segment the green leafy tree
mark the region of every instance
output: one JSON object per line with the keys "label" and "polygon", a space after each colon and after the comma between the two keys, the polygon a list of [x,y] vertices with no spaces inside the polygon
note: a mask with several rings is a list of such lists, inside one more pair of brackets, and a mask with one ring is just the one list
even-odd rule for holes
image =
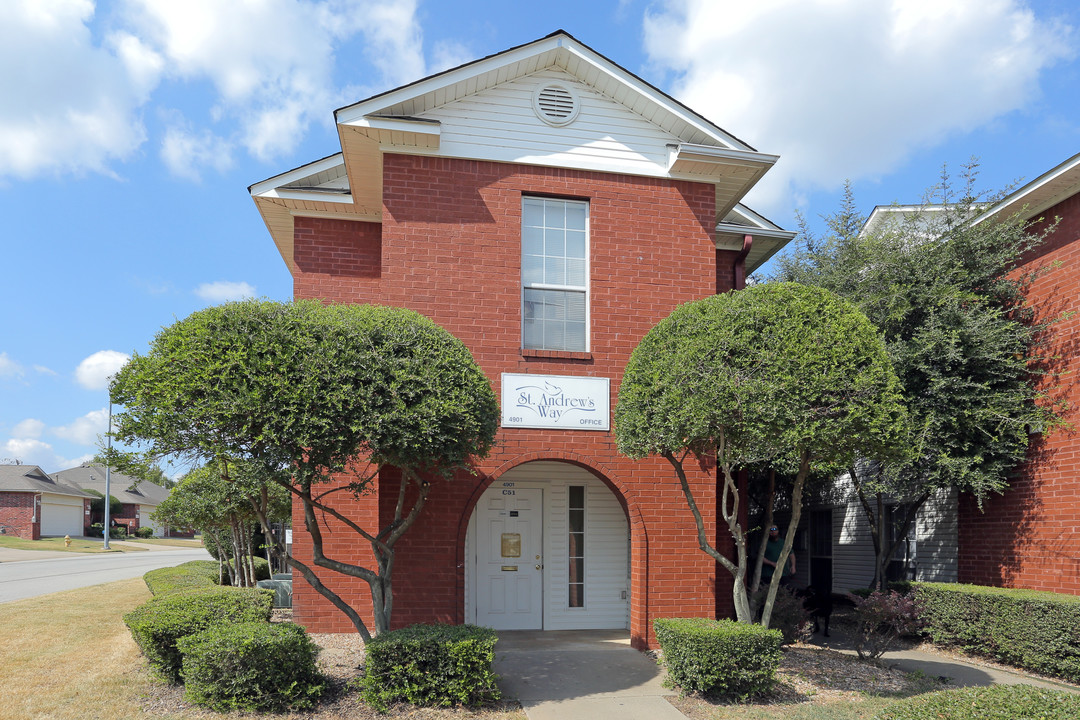
{"label": "green leafy tree", "polygon": [[255,507],[263,505],[262,492],[266,490],[265,513],[269,522],[287,521],[291,513],[291,499],[287,489],[260,476],[258,469],[253,463],[220,458],[186,474],[165,500],[161,502],[151,516],[155,521],[173,526],[198,528],[203,534],[205,544],[215,549],[215,555],[226,570],[231,585],[247,587],[254,586],[256,580],[253,559],[259,549],[252,546],[253,529],[260,523]]}
{"label": "green leafy tree", "polygon": [[90,462],[103,467],[110,466],[116,472],[141,480],[147,481],[167,489],[174,487],[177,483],[167,475],[158,462],[145,458],[142,454],[124,451],[114,447],[107,447],[100,435],[98,441],[99,449]]}
{"label": "green leafy tree", "polygon": [[[288,556],[288,564],[349,618],[366,642],[371,634],[357,611],[319,580],[313,565],[365,580],[371,591],[376,633],[389,630],[393,602],[392,575],[396,543],[415,522],[426,503],[432,480],[448,479],[488,452],[497,429],[498,409],[492,387],[463,344],[427,318],[405,309],[362,305],[328,305],[304,301],[286,304],[251,300],[202,310],[160,332],[145,355],[137,355],[118,373],[111,387],[113,401],[125,407],[117,418],[117,439],[145,443],[153,456],[227,457],[248,460],[270,481],[286,487],[302,508],[304,525],[312,540],[312,564]],[[362,527],[332,503],[342,493],[387,492],[391,475],[378,482],[382,468],[398,468],[394,511],[381,527]],[[333,518],[369,543],[375,566],[326,556],[322,518]],[[269,529],[265,498],[256,502],[256,512],[265,530]]]}
{"label": "green leafy tree", "polygon": [[[829,289],[856,304],[880,329],[903,389],[914,432],[909,454],[887,458],[865,453],[846,466],[871,528],[876,570],[871,586],[883,587],[887,567],[920,508],[940,488],[972,492],[979,500],[1006,487],[1010,471],[1025,458],[1031,430],[1051,428],[1058,419],[1051,404],[1040,404],[1035,382],[1040,351],[1038,340],[1045,326],[1034,324],[1023,292],[1040,271],[1021,271],[1020,259],[1042,241],[1044,234],[1032,234],[1020,215],[980,220],[980,215],[1003,195],[986,196],[975,191],[977,167],[966,166],[961,187],[955,189],[946,173],[919,208],[897,208],[885,214],[886,220],[865,228],[849,186],[840,210],[825,218],[827,231],[819,238],[804,225],[793,251],[781,258],[775,280],[800,282]],[[885,528],[886,497],[907,505],[892,543]]]}
{"label": "green leafy tree", "polygon": [[[685,304],[649,331],[630,357],[620,388],[615,420],[619,452],[634,458],[660,454],[672,465],[695,521],[700,548],[732,574],[736,615],[739,622],[753,622],[747,592],[747,529],[740,524],[735,470],[753,464],[773,464],[794,470],[791,518],[778,566],[785,562],[793,543],[805,483],[814,466],[843,464],[862,454],[885,455],[894,452],[897,437],[903,435],[905,418],[898,383],[874,326],[850,303],[825,290],[790,283],[761,285]],[[736,558],[728,559],[711,544],[684,468],[687,461],[717,465],[721,476],[720,513],[734,540]],[[774,572],[761,620],[767,628],[781,573]]]}

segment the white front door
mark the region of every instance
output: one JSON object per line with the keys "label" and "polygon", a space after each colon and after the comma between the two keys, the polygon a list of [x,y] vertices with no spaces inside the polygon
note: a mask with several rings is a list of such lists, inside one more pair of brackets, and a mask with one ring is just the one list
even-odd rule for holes
{"label": "white front door", "polygon": [[476,572],[477,582],[477,624],[497,629],[514,630],[543,629],[543,553],[542,546],[543,506],[543,488],[510,488],[494,486],[482,495],[476,510],[477,548]]}

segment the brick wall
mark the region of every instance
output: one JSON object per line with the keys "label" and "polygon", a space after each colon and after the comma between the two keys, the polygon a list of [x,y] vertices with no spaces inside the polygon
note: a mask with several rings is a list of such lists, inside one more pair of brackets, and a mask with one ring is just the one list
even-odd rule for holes
{"label": "brick wall", "polygon": [[[500,372],[610,377],[613,407],[624,365],[643,334],[679,304],[713,294],[732,272],[716,267],[721,260],[712,240],[714,190],[706,184],[514,165],[387,154],[384,163],[383,224],[296,218],[294,296],[340,302],[371,302],[409,307],[428,316],[465,342],[499,394]],[[664,616],[714,616],[717,608],[730,613],[730,577],[717,577],[714,562],[698,549],[693,521],[670,465],[659,459],[632,462],[620,456],[609,432],[500,429],[495,451],[477,467],[478,475],[435,484],[421,522],[401,540],[396,560],[394,626],[421,621],[464,621],[464,536],[470,515],[482,491],[510,468],[533,459],[561,460],[582,466],[604,481],[627,508],[631,532],[631,635],[638,646],[652,643],[651,619]],[[520,220],[522,196],[530,194],[585,199],[590,202],[590,274],[591,344],[589,353],[521,353]],[[303,583],[296,583],[295,619],[317,633],[352,631],[344,615]],[[387,472],[380,478],[381,493],[348,503],[350,514],[364,520],[391,513],[397,474]],[[715,537],[716,472],[696,469],[691,478],[711,536]],[[366,584],[323,572],[319,575],[369,618]],[[330,534],[328,554],[370,559],[370,550],[353,536],[334,531]],[[311,553],[297,514],[293,547],[301,558]],[[724,262],[733,262],[736,254],[726,253]]]}
{"label": "brick wall", "polygon": [[[1016,472],[1005,494],[990,498],[981,513],[972,497],[960,499],[960,544],[959,577],[961,582],[1052,591],[1080,595],[1080,446],[1076,429],[1061,429],[1044,436],[1034,436],[1027,463]],[[1064,312],[1075,311],[1080,294],[1080,195],[1075,195],[1042,214],[1046,218],[1063,218],[1053,233],[1026,265],[1027,269],[1046,268],[1047,273],[1036,281],[1029,296],[1041,319],[1061,318]],[[1058,321],[1046,336],[1048,360],[1039,368],[1045,372],[1041,386],[1051,399],[1068,402],[1067,421],[1080,430],[1080,314]]]}
{"label": "brick wall", "polygon": [[2,492],[0,496],[0,525],[5,527],[4,535],[30,540],[40,540],[40,517],[34,522],[36,493],[24,492]]}

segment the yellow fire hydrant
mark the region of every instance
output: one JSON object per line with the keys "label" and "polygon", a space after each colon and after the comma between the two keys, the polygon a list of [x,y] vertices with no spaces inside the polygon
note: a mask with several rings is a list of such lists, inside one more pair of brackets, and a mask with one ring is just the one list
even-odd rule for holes
{"label": "yellow fire hydrant", "polygon": [[69,535],[65,535],[64,539],[65,547],[70,547],[71,543],[71,539]]}

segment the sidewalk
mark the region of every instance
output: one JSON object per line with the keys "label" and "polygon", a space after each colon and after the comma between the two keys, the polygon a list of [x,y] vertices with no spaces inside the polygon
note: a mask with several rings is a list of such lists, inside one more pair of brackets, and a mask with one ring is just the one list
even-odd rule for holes
{"label": "sidewalk", "polygon": [[496,658],[494,669],[501,677],[500,686],[505,695],[519,699],[529,720],[685,720],[685,716],[664,699],[677,693],[662,686],[663,671],[652,658],[632,648],[626,630],[611,631],[501,631],[495,650]]}
{"label": "sidewalk", "polygon": [[[954,655],[935,651],[931,648],[906,648],[888,651],[880,658],[884,664],[909,672],[920,672],[932,678],[948,678],[948,687],[988,686],[995,684],[1028,684],[1044,688],[1080,693],[1080,688],[1066,683],[1034,677],[1017,668],[1007,668],[971,660],[959,658]],[[849,629],[840,617],[833,616],[832,637],[826,638],[816,633],[809,643],[846,654],[857,655]]]}

